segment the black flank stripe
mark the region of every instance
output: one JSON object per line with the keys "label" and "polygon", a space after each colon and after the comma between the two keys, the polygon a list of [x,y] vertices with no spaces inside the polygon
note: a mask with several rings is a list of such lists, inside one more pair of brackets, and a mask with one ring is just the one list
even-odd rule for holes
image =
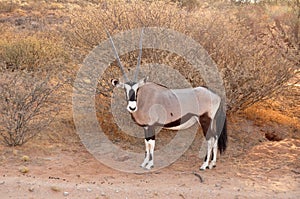
{"label": "black flank stripe", "polygon": [[178,126],[186,122],[194,116],[198,116],[195,114],[189,113],[183,116],[183,117],[169,123],[165,124],[157,124],[158,126],[162,126],[166,128],[169,128]]}

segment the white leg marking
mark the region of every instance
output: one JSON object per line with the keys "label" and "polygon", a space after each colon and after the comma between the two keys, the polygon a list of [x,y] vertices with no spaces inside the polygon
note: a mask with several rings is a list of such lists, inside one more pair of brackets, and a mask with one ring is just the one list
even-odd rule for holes
{"label": "white leg marking", "polygon": [[145,168],[147,169],[151,169],[154,165],[154,152],[155,144],[155,140],[149,140],[148,142],[150,154],[149,161]]}
{"label": "white leg marking", "polygon": [[214,142],[214,137],[212,137],[208,140],[207,149],[207,154],[206,158],[207,157],[205,162],[204,162],[200,168],[200,170],[205,170],[209,165],[210,158]]}
{"label": "white leg marking", "polygon": [[146,155],[146,156],[142,164],[141,165],[142,169],[143,168],[148,164],[150,156],[149,146],[147,141],[145,138],[144,142],[145,141]]}
{"label": "white leg marking", "polygon": [[213,159],[209,165],[209,169],[211,169],[216,166],[217,155],[218,149],[218,143],[217,145],[218,138],[216,138],[215,140],[214,138],[213,153]]}

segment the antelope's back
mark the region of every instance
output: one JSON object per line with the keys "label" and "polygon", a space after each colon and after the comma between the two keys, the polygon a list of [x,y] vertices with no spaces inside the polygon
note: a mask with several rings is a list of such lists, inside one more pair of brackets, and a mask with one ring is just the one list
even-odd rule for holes
{"label": "antelope's back", "polygon": [[171,123],[179,119],[188,115],[192,115],[199,116],[203,114],[208,110],[215,98],[215,94],[206,88],[202,87],[181,89],[169,89],[160,85],[154,83],[148,82],[144,86],[140,87],[137,93],[137,104],[138,110],[132,115],[138,124],[143,125],[147,124],[151,125],[156,123],[165,124]]}

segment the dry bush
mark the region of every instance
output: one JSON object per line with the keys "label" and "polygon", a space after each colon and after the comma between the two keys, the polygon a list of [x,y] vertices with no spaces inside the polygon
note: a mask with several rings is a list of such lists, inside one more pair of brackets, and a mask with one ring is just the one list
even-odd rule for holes
{"label": "dry bush", "polygon": [[[271,97],[274,93],[284,89],[287,82],[294,74],[295,69],[299,64],[299,26],[297,26],[297,13],[292,9],[287,9],[279,5],[280,13],[275,16],[272,5],[236,5],[229,2],[217,2],[216,6],[206,4],[196,9],[188,11],[179,4],[168,1],[138,1],[124,1],[116,3],[115,1],[99,1],[96,5],[84,7],[85,11],[78,10],[72,18],[72,25],[67,37],[72,49],[77,49],[75,56],[80,63],[85,55],[107,37],[105,31],[105,27],[113,34],[126,30],[143,27],[154,26],[170,28],[190,36],[197,41],[206,49],[213,59],[217,63],[222,74],[227,94],[227,104],[230,111],[243,110],[258,101]],[[150,62],[177,65],[180,72],[185,71],[187,75],[195,73],[190,68],[186,68],[187,63],[169,52],[155,52],[147,50],[143,54],[143,63]],[[121,56],[122,61],[126,67],[136,62],[136,52]],[[186,77],[193,81],[193,85],[200,85],[202,81],[201,77]],[[109,88],[108,81],[101,86]],[[111,71],[111,75],[117,72]],[[179,61],[176,64],[173,60]],[[185,69],[180,71],[180,67]]]}
{"label": "dry bush", "polygon": [[53,120],[59,111],[60,105],[62,103],[61,96],[58,91],[63,85],[62,83],[50,81],[50,77],[45,77],[41,74],[25,73],[20,73],[19,71],[12,73],[8,72],[1,74],[0,85],[0,142],[1,142],[9,146],[13,146],[22,145],[42,132]]}
{"label": "dry bush", "polygon": [[[192,16],[178,4],[170,1],[123,1],[119,2],[113,1],[99,1],[99,4],[85,7],[85,13],[80,9],[74,12],[71,22],[71,26],[68,28],[67,41],[72,49],[74,57],[80,64],[88,53],[90,51],[102,41],[107,39],[107,35],[105,29],[107,29],[112,35],[122,31],[143,27],[163,27],[173,29],[183,33],[189,34],[188,33],[192,27],[188,26]],[[145,49],[143,53],[142,64],[151,63],[162,63],[173,67],[177,67],[184,74],[192,77],[186,77],[192,79],[194,75],[188,70],[184,70],[184,66],[190,65],[178,55],[175,55],[169,52],[165,52],[160,50],[153,50]],[[120,71],[116,67],[114,70],[109,70],[107,78],[100,82],[100,87],[99,92],[105,96],[110,96],[111,92],[110,82],[109,78],[118,76]],[[132,52],[121,56],[122,62],[127,70],[131,70],[131,67],[136,65],[137,56],[138,52]],[[116,63],[112,63],[112,66],[116,66]]]}
{"label": "dry bush", "polygon": [[0,2],[0,13],[5,12],[11,12],[18,8],[19,4],[18,1],[12,0],[3,0],[1,1]]}
{"label": "dry bush", "polygon": [[69,57],[67,52],[63,48],[58,39],[53,36],[46,36],[36,34],[32,36],[25,33],[20,33],[16,36],[10,36],[0,41],[0,71],[15,71],[19,70],[32,71],[42,70],[50,67],[51,70],[53,70],[58,66],[63,64],[67,62]]}
{"label": "dry bush", "polygon": [[202,2],[201,2],[197,0],[173,0],[173,2],[177,2],[181,7],[186,8],[186,9],[191,11],[192,10],[199,7],[200,6]]}
{"label": "dry bush", "polygon": [[[46,2],[30,0],[20,6],[17,11],[7,14],[8,17],[4,17],[0,24],[0,94],[0,142],[10,146],[21,145],[31,139],[43,133],[52,121],[58,121],[56,116],[61,108],[67,109],[65,105],[67,92],[68,69],[73,66],[70,59],[69,54],[64,47],[63,39],[58,30],[61,30],[59,26],[64,18],[57,18],[52,14],[49,19],[43,6]],[[31,4],[38,12],[31,13],[32,9]],[[31,28],[34,24],[37,28]]]}
{"label": "dry bush", "polygon": [[80,48],[80,54],[84,49],[85,55],[76,54],[76,57],[83,59],[86,54],[94,47],[107,38],[105,29],[109,30],[112,35],[119,32],[136,28],[145,27],[151,27],[155,26],[169,28],[182,32],[186,32],[189,30],[188,23],[189,16],[186,11],[180,9],[178,4],[167,1],[124,1],[104,1],[100,0],[96,5],[91,5],[84,8],[85,12],[83,13],[81,7],[79,10],[75,10],[71,22],[71,27],[67,27],[69,31],[67,36],[69,45],[70,44],[73,50],[75,48]]}
{"label": "dry bush", "polygon": [[[155,26],[169,28],[177,30],[181,32],[186,32],[189,30],[188,23],[190,17],[188,13],[181,9],[178,4],[166,1],[132,1],[129,3],[125,1],[118,2],[114,1],[98,1],[98,4],[85,7],[85,13],[83,14],[81,9],[74,11],[70,27],[68,27],[69,32],[67,32],[67,42],[70,46],[73,52],[74,59],[81,63],[86,55],[96,46],[102,41],[107,39],[107,35],[105,29],[107,29],[112,35],[121,31],[142,27]],[[149,50],[148,53],[143,53],[142,63],[164,63],[166,64],[172,61],[174,66],[174,56],[167,52]],[[135,66],[137,58],[137,54],[135,51],[121,57],[122,61],[126,68],[130,66]],[[117,69],[110,74],[116,74],[118,69]],[[116,65],[116,62],[111,65]],[[116,75],[111,75],[111,77]]]}
{"label": "dry bush", "polygon": [[[278,22],[287,29],[289,28],[285,21],[286,19],[281,16],[277,18],[277,22],[265,7],[247,5],[234,8],[205,12],[198,17],[211,22],[209,24],[205,23],[200,25],[203,31],[200,33],[201,37],[198,37],[200,42],[211,55],[219,66],[223,74],[227,95],[228,108],[233,111],[242,110],[261,100],[271,97],[274,92],[278,92],[285,88],[286,84],[290,78],[294,76],[294,71],[299,63],[299,48],[295,45],[291,45],[288,41],[292,39],[292,35],[278,26]],[[284,35],[282,31],[285,31]]]}

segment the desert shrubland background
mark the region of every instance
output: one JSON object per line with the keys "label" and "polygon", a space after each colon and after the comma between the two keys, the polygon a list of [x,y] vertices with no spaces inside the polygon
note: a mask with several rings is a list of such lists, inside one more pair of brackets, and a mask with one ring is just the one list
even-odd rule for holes
{"label": "desert shrubland background", "polygon": [[[192,38],[203,46],[218,66],[225,85],[227,101],[227,109],[229,114],[234,114],[238,111],[245,111],[259,103],[270,108],[284,107],[283,113],[299,121],[299,87],[295,86],[299,81],[300,47],[300,10],[299,1],[263,1],[256,4],[225,1],[153,1],[105,1],[99,0],[81,1],[77,0],[47,1],[36,1],[32,0],[24,1],[11,0],[0,2],[0,10],[1,14],[0,27],[1,40],[0,49],[1,93],[14,93],[10,90],[34,90],[39,88],[38,81],[45,80],[44,84],[50,89],[55,89],[51,94],[51,98],[66,99],[65,110],[69,111],[71,117],[71,105],[72,83],[81,64],[90,51],[102,41],[107,40],[106,28],[112,35],[124,31],[144,27],[161,27],[173,29]],[[168,65],[179,71],[193,86],[204,85],[205,83],[198,72],[194,71],[190,65],[178,55],[163,50],[143,50],[142,64],[153,63],[160,63]],[[105,77],[99,81],[97,96],[99,100],[100,114],[109,117],[107,112],[112,92],[109,78],[121,75],[115,61],[106,72]],[[12,110],[9,112],[1,111],[7,119],[1,122],[1,137],[5,138],[7,134],[7,128],[2,128],[17,117],[4,114],[24,114],[16,107],[9,105]],[[135,67],[138,52],[131,52],[120,57],[128,72]],[[12,82],[19,80],[21,74],[33,77],[26,80],[32,84],[17,84]],[[12,79],[11,86],[5,86],[8,74]],[[24,104],[28,103],[28,98],[24,98],[22,102],[13,102]],[[11,95],[9,100],[17,100],[16,96]],[[54,85],[65,85],[58,90]],[[36,97],[33,92],[32,100]],[[23,92],[14,92],[19,95]],[[0,106],[3,110],[5,105]],[[59,102],[54,105],[59,106]],[[31,131],[30,127],[27,132]]]}
{"label": "desert shrubland background", "polygon": [[[260,0],[258,4],[251,0],[106,0],[0,0],[0,185],[0,198],[176,198],[299,198],[300,150],[300,81],[300,45],[299,41],[300,11],[299,0]],[[188,149],[175,162],[160,170],[142,171],[139,165],[143,158],[134,164],[138,173],[125,173],[105,165],[106,157],[97,157],[84,142],[77,132],[78,120],[88,126],[91,118],[74,115],[73,102],[75,96],[95,92],[96,120],[111,143],[129,152],[144,154],[145,149],[142,129],[135,125],[125,108],[119,111],[128,116],[127,127],[135,130],[130,132],[116,121],[113,114],[113,101],[120,92],[122,103],[126,103],[121,90],[114,89],[110,84],[111,79],[123,76],[116,61],[112,62],[98,80],[96,90],[87,77],[81,87],[74,87],[74,83],[86,57],[100,43],[107,40],[106,29],[113,35],[132,29],[138,30],[147,26],[173,29],[193,39],[204,47],[216,64],[222,77],[226,91],[228,124],[228,146],[226,152],[218,157],[216,168],[200,173],[199,168],[203,159],[201,155],[204,138],[200,128]],[[178,54],[163,50],[151,49],[143,49],[141,70],[139,77],[148,76],[150,80],[170,86],[174,86],[172,80],[179,76],[194,86],[206,85],[203,74],[192,67],[190,63]],[[137,62],[138,50],[123,54],[120,58],[129,76],[133,73]],[[156,134],[156,152],[170,144],[177,132],[164,130]],[[127,163],[134,160],[114,152],[104,150],[120,163]],[[98,76],[93,67],[86,75]],[[132,41],[138,42],[139,38],[133,37]],[[164,73],[165,80],[157,73]],[[165,65],[173,69],[171,74]],[[87,107],[84,111],[91,111]]]}

